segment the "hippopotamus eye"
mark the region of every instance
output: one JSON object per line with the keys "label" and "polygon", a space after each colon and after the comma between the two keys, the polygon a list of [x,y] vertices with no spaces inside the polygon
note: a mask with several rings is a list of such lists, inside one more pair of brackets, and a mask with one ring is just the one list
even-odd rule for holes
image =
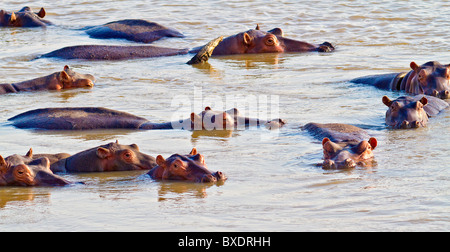
{"label": "hippopotamus eye", "polygon": [[14,172],[17,178],[18,176],[19,178],[25,176],[27,172],[27,168],[26,168],[22,166],[18,166],[20,167],[16,167],[16,170],[15,168]]}
{"label": "hippopotamus eye", "polygon": [[266,45],[269,46],[273,46],[277,44],[277,40],[275,36],[268,36],[265,42]]}
{"label": "hippopotamus eye", "polygon": [[400,104],[397,102],[393,102],[391,105],[391,110],[394,111],[398,110],[400,108]]}
{"label": "hippopotamus eye", "polygon": [[127,151],[123,153],[123,159],[126,161],[132,161],[133,157],[133,153],[129,151]]}

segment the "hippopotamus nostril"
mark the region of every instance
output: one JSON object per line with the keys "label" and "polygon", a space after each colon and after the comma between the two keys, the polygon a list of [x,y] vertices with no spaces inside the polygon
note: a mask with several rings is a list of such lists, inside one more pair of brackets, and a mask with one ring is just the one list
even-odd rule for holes
{"label": "hippopotamus nostril", "polygon": [[216,179],[219,180],[225,180],[227,179],[224,173],[223,173],[219,171],[217,171],[217,172],[213,174]]}
{"label": "hippopotamus nostril", "polygon": [[335,169],[336,167],[335,162],[333,160],[329,159],[326,159],[324,160],[322,165],[323,169]]}
{"label": "hippopotamus nostril", "polygon": [[409,128],[409,122],[405,120],[401,123],[401,124],[400,128],[405,129]]}
{"label": "hippopotamus nostril", "polygon": [[348,158],[345,160],[345,168],[352,168],[356,167],[356,164],[352,159]]}
{"label": "hippopotamus nostril", "polygon": [[201,180],[202,183],[215,182],[217,181],[216,177],[212,176],[214,175],[208,174],[206,175],[204,175]]}

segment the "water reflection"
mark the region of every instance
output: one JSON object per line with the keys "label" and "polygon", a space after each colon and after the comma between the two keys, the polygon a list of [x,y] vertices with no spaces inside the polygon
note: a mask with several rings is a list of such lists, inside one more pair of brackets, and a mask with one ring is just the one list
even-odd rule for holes
{"label": "water reflection", "polygon": [[126,129],[103,129],[101,130],[43,130],[31,130],[32,134],[38,136],[53,136],[68,137],[74,139],[89,141],[95,140],[98,141],[114,141],[119,137],[128,135],[136,132],[136,130]]}
{"label": "water reflection", "polygon": [[192,142],[197,142],[195,141],[203,137],[207,137],[224,138],[229,138],[233,136],[233,134],[234,130],[194,130],[196,131],[192,131],[191,138],[192,136]]}
{"label": "water reflection", "polygon": [[[36,193],[36,188],[28,187],[22,187],[24,188],[16,187],[2,187],[4,188],[0,188],[0,209],[5,207],[9,202],[32,201],[38,196]],[[42,193],[38,195],[40,196],[44,196],[44,198],[48,198],[50,197],[50,193],[46,193],[42,194]]]}
{"label": "water reflection", "polygon": [[189,196],[193,198],[206,198],[208,194],[207,195],[206,189],[215,186],[220,186],[224,184],[224,182],[210,183],[191,183],[183,182],[175,181],[177,182],[167,181],[158,182],[159,186],[158,191],[158,201],[177,201],[182,200]]}
{"label": "water reflection", "polygon": [[[247,69],[261,69],[268,68],[273,69],[273,67],[283,63],[285,60],[284,56],[280,58],[280,55],[288,55],[290,54],[268,53],[263,54],[245,54],[237,55],[217,56],[216,59],[224,59],[240,68],[240,67],[244,67]],[[279,69],[276,66],[275,69]]]}

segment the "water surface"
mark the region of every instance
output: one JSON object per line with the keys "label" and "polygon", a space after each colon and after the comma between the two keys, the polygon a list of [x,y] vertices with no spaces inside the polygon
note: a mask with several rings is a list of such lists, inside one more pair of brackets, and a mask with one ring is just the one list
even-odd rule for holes
{"label": "water surface", "polygon": [[[95,88],[73,90],[3,95],[0,99],[0,155],[6,156],[17,153],[25,154],[31,146],[35,153],[77,152],[116,140],[123,144],[137,143],[143,152],[167,157],[174,153],[188,153],[194,146],[203,154],[210,170],[223,172],[230,178],[222,185],[207,185],[153,181],[142,172],[128,172],[64,175],[67,179],[87,184],[60,188],[0,188],[0,230],[25,231],[449,231],[450,204],[449,187],[449,171],[450,113],[448,109],[431,120],[427,128],[414,130],[387,130],[384,124],[385,106],[380,102],[383,95],[395,98],[403,94],[350,83],[351,78],[372,74],[407,71],[411,60],[421,64],[433,59],[447,65],[450,54],[448,48],[449,34],[445,28],[450,12],[450,3],[437,1],[310,1],[302,3],[295,1],[138,1],[134,0],[108,1],[1,1],[1,9],[18,10],[27,5],[36,10],[43,6],[47,11],[47,18],[56,25],[43,29],[0,28],[0,83],[17,82],[50,74],[68,65],[78,72],[93,74],[97,79]],[[127,18],[142,18],[182,31],[187,37],[163,39],[152,45],[180,48],[190,48],[205,44],[213,38],[230,35],[253,28],[258,24],[264,31],[280,26],[287,37],[319,44],[327,40],[337,46],[335,53],[273,54],[218,57],[209,59],[209,64],[200,67],[186,65],[190,55],[120,61],[96,61],[45,59],[33,60],[36,56],[65,46],[87,44],[135,44],[125,40],[99,40],[89,38],[80,28]],[[183,113],[198,112],[206,105],[221,110],[236,107],[246,114],[270,118],[278,117],[288,120],[288,125],[280,130],[255,129],[216,133],[175,130],[137,131],[48,132],[16,129],[8,124],[7,118],[38,107],[100,106],[132,113],[156,122],[168,121]],[[322,159],[321,142],[301,130],[300,126],[310,122],[332,122],[353,124],[363,127],[377,139],[376,166],[342,171],[326,171],[316,166]]]}

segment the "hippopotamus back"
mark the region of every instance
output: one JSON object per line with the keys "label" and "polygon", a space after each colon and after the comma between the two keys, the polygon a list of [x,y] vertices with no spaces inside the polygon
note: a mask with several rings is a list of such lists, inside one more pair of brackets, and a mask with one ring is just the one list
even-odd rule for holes
{"label": "hippopotamus back", "polygon": [[8,120],[13,122],[13,126],[20,128],[58,130],[78,130],[101,129],[114,129],[118,128],[133,129],[139,129],[140,126],[147,121],[146,119],[127,113],[100,107],[74,107],[72,108],[52,108],[38,109],[26,112],[13,117]]}
{"label": "hippopotamus back", "polygon": [[150,43],[154,41],[158,40],[164,37],[184,37],[184,35],[177,31],[166,27],[154,22],[150,22],[145,20],[135,19],[125,19],[104,24],[99,26],[87,27],[86,33],[93,38],[106,39],[117,38],[121,38],[137,42]]}
{"label": "hippopotamus back", "polygon": [[358,127],[352,125],[336,123],[329,123],[325,124],[315,123],[309,123],[305,125],[304,124],[303,129],[309,131],[312,135],[321,140],[326,137],[327,138],[334,142],[347,143],[357,142],[365,140],[370,138],[367,132]]}

